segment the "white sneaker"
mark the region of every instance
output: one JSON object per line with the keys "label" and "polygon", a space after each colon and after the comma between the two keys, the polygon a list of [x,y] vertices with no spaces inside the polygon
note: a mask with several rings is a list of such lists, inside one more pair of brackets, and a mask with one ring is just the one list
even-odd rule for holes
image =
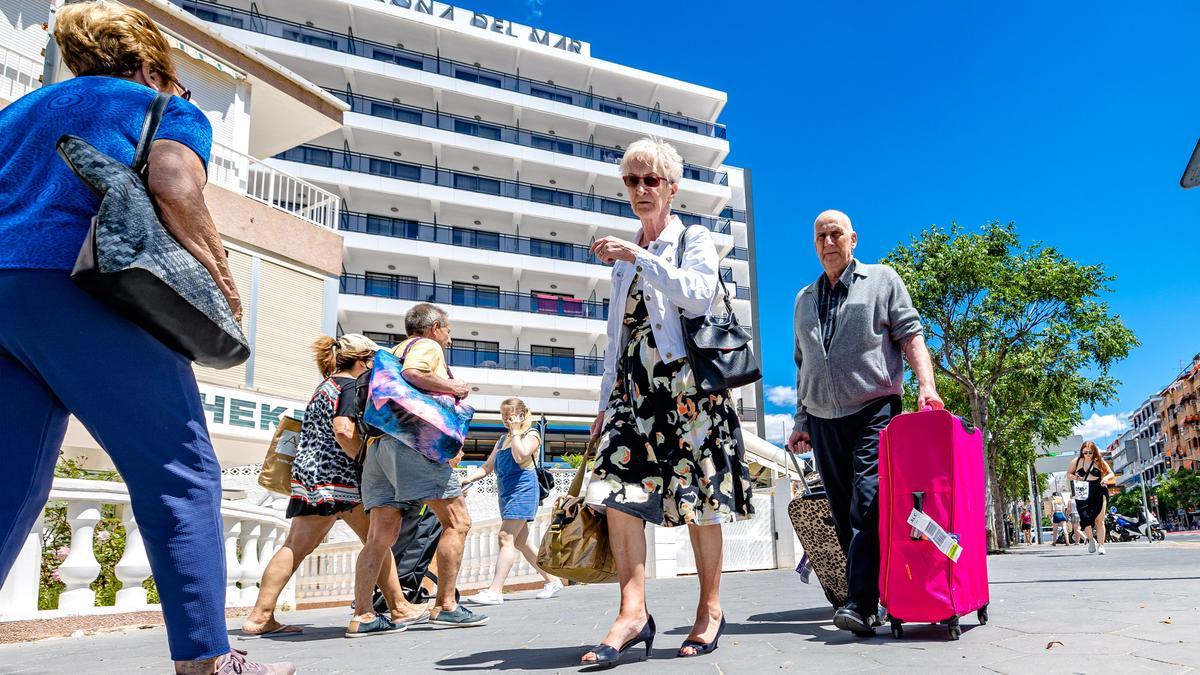
{"label": "white sneaker", "polygon": [[1088,543],[1088,553],[1095,553],[1097,550],[1097,546],[1095,540],[1090,540]]}
{"label": "white sneaker", "polygon": [[1099,555],[1105,555],[1105,550],[1104,546],[1099,546],[1098,551]]}
{"label": "white sneaker", "polygon": [[485,589],[465,599],[475,604],[484,605],[500,605],[505,601],[501,595],[490,589]]}
{"label": "white sneaker", "polygon": [[555,597],[564,587],[560,581],[554,581],[545,584],[542,591],[535,595],[536,599],[547,599]]}

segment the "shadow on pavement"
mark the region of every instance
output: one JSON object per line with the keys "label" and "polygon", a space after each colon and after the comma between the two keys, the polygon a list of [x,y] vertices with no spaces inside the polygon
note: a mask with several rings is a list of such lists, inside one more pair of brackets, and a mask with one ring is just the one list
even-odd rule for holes
{"label": "shadow on pavement", "polygon": [[229,637],[240,642],[261,641],[276,641],[293,643],[333,639],[344,639],[345,626],[315,626],[308,624],[296,623],[292,624],[303,628],[303,632],[298,634],[278,633],[251,637],[243,635],[240,629],[232,629],[228,631]]}
{"label": "shadow on pavement", "polygon": [[1060,578],[1048,579],[1021,580],[1005,581],[990,581],[988,585],[1015,585],[1039,583],[1056,583],[1089,582],[1132,582],[1190,580],[1200,580],[1200,576],[1186,576],[1184,577],[1146,577],[1124,578],[1100,577],[1065,579]]}
{"label": "shadow on pavement", "polygon": [[[542,669],[557,670],[580,667],[579,660],[588,650],[589,646],[564,646],[562,647],[522,648],[487,651],[440,660],[436,662],[440,670],[456,672],[505,670],[529,670]],[[620,663],[630,663],[645,660],[645,648],[640,645],[628,651]],[[674,650],[655,649],[652,658],[661,659],[674,656]],[[593,672],[596,667],[588,667],[579,672]]]}

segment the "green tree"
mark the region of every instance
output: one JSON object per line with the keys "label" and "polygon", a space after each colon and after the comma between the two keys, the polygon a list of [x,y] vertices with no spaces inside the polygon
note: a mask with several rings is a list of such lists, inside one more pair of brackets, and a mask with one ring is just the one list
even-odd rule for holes
{"label": "green tree", "polygon": [[1160,483],[1155,492],[1163,509],[1173,511],[1179,508],[1183,508],[1190,512],[1200,508],[1200,471],[1178,468],[1171,471]]}
{"label": "green tree", "polygon": [[989,546],[1007,545],[1001,520],[1007,494],[1020,494],[1034,458],[1035,447],[1065,437],[1081,419],[1081,406],[1096,406],[1112,400],[1117,382],[1108,372],[1138,344],[1134,335],[1100,298],[1113,278],[1099,265],[1084,265],[1039,242],[1023,245],[1014,225],[993,222],[970,234],[954,224],[948,230],[934,226],[894,250],[884,259],[905,281],[922,318],[935,368],[944,384],[943,395],[951,397],[983,433],[988,476]]}

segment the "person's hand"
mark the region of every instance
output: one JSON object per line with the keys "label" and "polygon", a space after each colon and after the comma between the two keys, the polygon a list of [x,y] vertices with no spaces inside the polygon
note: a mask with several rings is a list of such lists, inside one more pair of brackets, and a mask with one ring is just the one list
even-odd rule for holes
{"label": "person's hand", "polygon": [[591,253],[607,264],[611,264],[617,260],[629,262],[635,262],[638,254],[642,249],[631,242],[612,236],[607,236],[598,240],[591,245]]}
{"label": "person's hand", "polygon": [[811,448],[811,438],[809,433],[801,430],[794,430],[790,436],[786,446],[788,451],[797,454],[809,451]]}
{"label": "person's hand", "polygon": [[454,395],[459,401],[466,399],[470,392],[470,387],[465,382],[457,380],[452,380],[451,385]]}
{"label": "person's hand", "polygon": [[465,450],[460,450],[456,456],[452,459],[451,459],[449,463],[451,467],[457,467],[464,457],[465,453]]}
{"label": "person's hand", "polygon": [[935,410],[941,410],[945,408],[944,404],[936,389],[935,385],[931,384],[919,386],[917,405],[917,411],[923,411],[927,406],[931,407]]}
{"label": "person's hand", "polygon": [[604,412],[599,412],[595,418],[591,426],[591,438],[594,439],[598,438],[602,430],[604,418]]}

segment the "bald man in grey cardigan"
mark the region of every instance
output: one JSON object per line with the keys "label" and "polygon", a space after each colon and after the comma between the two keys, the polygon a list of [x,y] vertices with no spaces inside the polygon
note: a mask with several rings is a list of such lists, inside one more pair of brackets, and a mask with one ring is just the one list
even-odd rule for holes
{"label": "bald man in grey cardigan", "polygon": [[852,256],[858,237],[847,214],[829,209],[818,216],[814,224],[814,244],[824,272],[798,294],[794,308],[795,358],[797,369],[797,411],[788,449],[796,453],[812,450],[830,504],[840,544],[847,557],[847,578],[850,596],[846,605],[835,611],[834,625],[860,636],[873,636],[879,599],[878,475],[879,433],[901,410],[904,375],[903,356],[913,369],[919,383],[918,408],[943,406],[935,385],[933,369],[919,317],[901,277],[887,265],[862,263]]}

